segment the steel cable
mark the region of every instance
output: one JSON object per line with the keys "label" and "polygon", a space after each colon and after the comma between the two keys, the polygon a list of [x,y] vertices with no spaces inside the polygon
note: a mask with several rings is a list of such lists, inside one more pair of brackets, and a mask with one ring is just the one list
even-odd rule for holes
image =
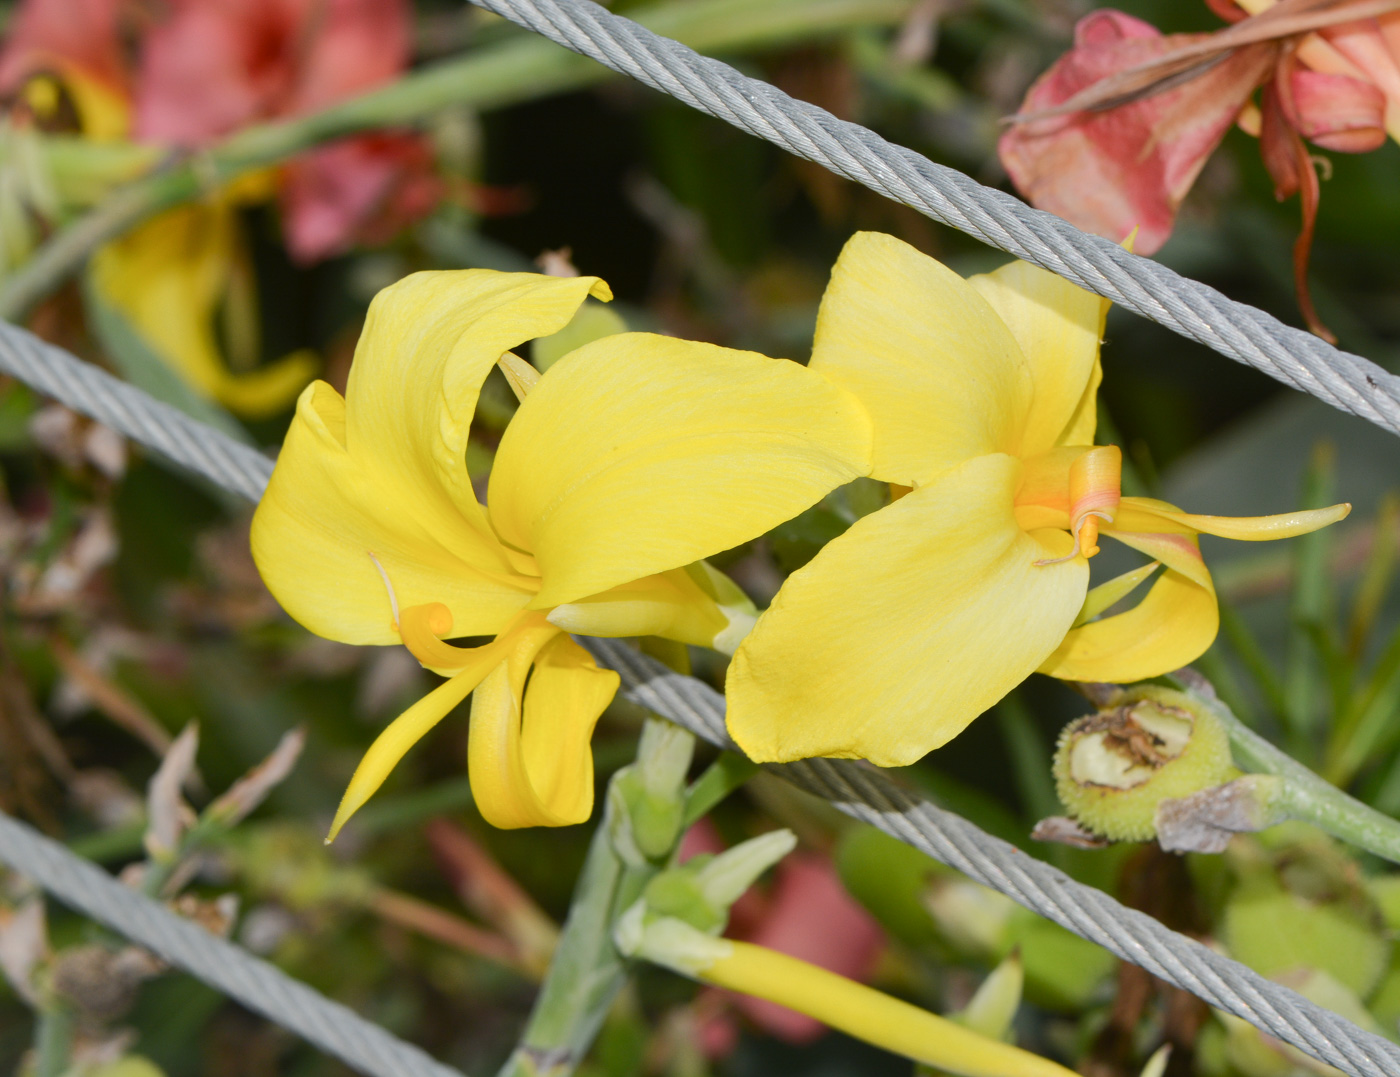
{"label": "steel cable", "polygon": [[1048,269],[1214,350],[1396,433],[1400,433],[1400,378],[1362,357],[1344,351],[1149,259],[1132,255],[1113,242],[1086,233],[1055,215],[1030,208],[1015,198],[820,109],[586,0],[471,0],[485,8],[660,91],[1007,252]]}
{"label": "steel cable", "polygon": [[97,866],[0,811],[0,860],[56,896],[62,903],[109,928],[298,1035],[362,1073],[378,1077],[464,1077],[459,1071],[437,1062],[419,1048],[401,1040],[337,1002],[331,1000],[240,947],[169,911],[164,905],[120,883]]}

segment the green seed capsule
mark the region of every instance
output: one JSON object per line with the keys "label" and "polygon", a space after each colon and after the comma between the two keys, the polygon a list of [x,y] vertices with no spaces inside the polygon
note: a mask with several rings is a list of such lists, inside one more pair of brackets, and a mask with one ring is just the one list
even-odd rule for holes
{"label": "green seed capsule", "polygon": [[1090,832],[1115,841],[1143,841],[1156,837],[1155,812],[1161,800],[1186,796],[1225,782],[1232,772],[1228,735],[1218,721],[1183,694],[1154,686],[1138,686],[1123,694],[1112,707],[1072,722],[1061,734],[1054,763],[1057,793],[1071,816]]}

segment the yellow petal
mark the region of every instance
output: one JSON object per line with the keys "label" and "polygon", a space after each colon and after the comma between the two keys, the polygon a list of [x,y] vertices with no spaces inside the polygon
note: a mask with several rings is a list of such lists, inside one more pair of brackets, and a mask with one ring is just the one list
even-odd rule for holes
{"label": "yellow petal", "polygon": [[835,265],[819,313],[810,367],[851,392],[871,414],[874,430],[872,477],[910,487],[927,481],[945,469],[985,453],[1017,453],[1032,389],[1030,371],[1013,336],[984,298],[956,273],[891,236],[858,232],[846,245]]}
{"label": "yellow petal", "polygon": [[503,629],[534,592],[536,582],[513,571],[495,537],[475,531],[456,511],[452,500],[419,471],[423,485],[400,481],[374,462],[354,459],[345,447],[345,401],[328,385],[317,381],[304,392],[266,492],[255,513],[251,534],[252,553],[266,585],[291,616],[316,634],[351,644],[387,644],[399,642],[395,610],[439,602],[448,607],[457,635],[494,634]]}
{"label": "yellow petal", "polygon": [[463,700],[503,659],[506,647],[499,641],[476,649],[472,660],[456,674],[424,697],[393,721],[375,740],[355,771],[335,815],[327,840],[332,842],[347,820],[368,801],[411,747],[430,731],[440,720]]}
{"label": "yellow petal", "polygon": [[117,309],[152,351],[200,393],[251,419],[281,412],[311,378],[317,362],[311,352],[299,351],[264,367],[236,375],[227,368],[217,337],[214,320],[227,291],[242,248],[233,207],[226,202],[188,205],[163,213],[100,249],[93,257],[93,281],[100,294]]}
{"label": "yellow petal", "polygon": [[[356,351],[346,391],[346,445],[360,467],[370,468],[412,497],[428,496],[432,513],[443,526],[461,527],[463,519],[482,535],[490,533],[464,463],[467,440],[481,384],[502,354],[533,338],[554,333],[565,325],[588,294],[610,297],[606,284],[593,277],[565,278],[478,270],[415,273],[380,292],[372,303]],[[456,514],[442,511],[455,504]]]}
{"label": "yellow petal", "polygon": [[1162,562],[1168,567],[1141,602],[1131,610],[1074,628],[1039,671],[1066,680],[1126,683],[1160,675],[1182,667],[1199,657],[1212,643],[1218,630],[1218,609],[1214,588],[1193,537],[1168,534],[1135,534],[1115,529],[1103,532]]}
{"label": "yellow petal", "polygon": [[1024,532],[1015,522],[1012,503],[1020,466],[1013,458],[996,455],[970,460],[857,523],[790,578],[736,654],[728,672],[729,730],[744,751],[758,761],[785,761],[815,755],[864,757],[883,766],[906,765],[952,738],[1038,666],[1062,640],[1085,600],[1088,571],[1084,558],[1039,567],[1034,562],[1067,554],[1073,542],[1063,531]]}
{"label": "yellow petal", "polygon": [[867,418],[848,395],[796,363],[653,334],[624,334],[603,338],[571,353],[549,369],[521,406],[501,442],[489,486],[490,518],[502,540],[536,555],[543,582],[534,609],[563,604],[690,563],[750,540],[809,507],[832,489],[864,473],[868,466]]}
{"label": "yellow petal", "polygon": [[1014,261],[989,274],[974,276],[967,281],[984,297],[1009,328],[1029,363],[1034,391],[1021,448],[1022,455],[1035,455],[1057,445],[1092,445],[1095,422],[1095,390],[1101,377],[1098,351],[1110,302],[1089,292],[1048,271],[1022,261]]}
{"label": "yellow petal", "polygon": [[[521,635],[507,660],[501,662],[482,683],[473,698],[469,745],[469,771],[474,800],[486,821],[500,828],[570,825],[585,821],[591,812],[593,796],[593,768],[589,741],[595,723],[617,689],[618,675],[598,669],[586,652],[548,625],[548,631]],[[537,665],[527,693],[525,683],[532,660]]]}
{"label": "yellow petal", "polygon": [[1324,508],[1260,517],[1229,517],[1186,513],[1166,502],[1143,498],[1123,498],[1116,526],[1126,531],[1189,534],[1203,533],[1240,541],[1267,541],[1288,538],[1312,532],[1346,518],[1352,508],[1348,502]]}

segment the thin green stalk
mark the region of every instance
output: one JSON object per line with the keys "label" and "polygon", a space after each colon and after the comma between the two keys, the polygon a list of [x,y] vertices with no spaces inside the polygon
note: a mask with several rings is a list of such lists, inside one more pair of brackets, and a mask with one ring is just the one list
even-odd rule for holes
{"label": "thin green stalk", "polygon": [[1400,822],[1347,795],[1242,723],[1224,703],[1182,682],[1178,686],[1214,715],[1226,728],[1236,763],[1247,772],[1271,775],[1281,779],[1273,804],[1289,818],[1310,822],[1343,841],[1395,863],[1400,863]]}
{"label": "thin green stalk", "polygon": [[75,1015],[66,1003],[56,1002],[38,1013],[35,1034],[35,1077],[60,1077],[69,1071],[76,1030]]}
{"label": "thin green stalk", "polygon": [[687,792],[682,824],[686,829],[706,814],[717,804],[738,788],[760,770],[759,766],[740,754],[726,751],[721,754],[691,786]]}
{"label": "thin green stalk", "polygon": [[658,867],[630,868],[624,865],[612,844],[610,820],[606,812],[592,841],[559,942],[524,1035],[498,1077],[561,1077],[572,1072],[586,1054],[603,1020],[626,981],[626,963],[613,944],[611,928],[616,916],[634,900]]}
{"label": "thin green stalk", "polygon": [[[0,288],[0,317],[14,321],[76,271],[97,247],[160,211],[194,199],[244,173],[277,164],[320,143],[369,130],[414,126],[447,108],[497,108],[589,85],[610,76],[608,69],[535,35],[522,35],[477,49],[462,57],[423,68],[386,87],[308,115],[249,127],[200,154],[175,161],[162,171],[119,190],[105,202],[58,233]],[[639,23],[702,51],[747,50],[820,37],[858,27],[896,23],[906,15],[916,0],[690,0],[665,4],[630,13]]]}

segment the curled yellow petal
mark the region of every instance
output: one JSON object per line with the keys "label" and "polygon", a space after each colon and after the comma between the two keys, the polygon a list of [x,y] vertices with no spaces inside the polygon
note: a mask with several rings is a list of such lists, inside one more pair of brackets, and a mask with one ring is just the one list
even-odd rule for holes
{"label": "curled yellow petal", "polygon": [[268,588],[292,617],[318,635],[355,645],[400,643],[398,610],[434,603],[446,605],[459,635],[486,635],[501,632],[535,592],[536,580],[516,572],[495,535],[476,530],[458,514],[451,497],[422,470],[397,476],[380,468],[375,460],[352,455],[346,444],[346,402],[331,386],[317,381],[303,393],[267,490],[254,515],[250,541],[255,562]]}
{"label": "curled yellow petal", "polygon": [[228,368],[216,331],[216,314],[230,287],[232,276],[244,255],[234,207],[227,201],[179,207],[161,214],[96,251],[92,264],[93,282],[100,295],[119,311],[151,350],[196,391],[251,419],[276,414],[288,406],[312,376],[318,361],[310,351],[298,351],[264,367],[238,374]]}
{"label": "curled yellow petal", "polygon": [[715,959],[697,973],[698,978],[714,985],[775,1002],[884,1049],[961,1077],[1074,1077],[1071,1071],[1045,1058],[979,1034],[963,1026],[797,958],[761,946],[724,939]]}
{"label": "curled yellow petal", "polygon": [[1127,683],[1167,673],[1194,661],[1211,645],[1218,630],[1218,607],[1214,589],[1193,537],[1165,534],[1134,534],[1112,530],[1104,533],[1157,559],[1168,567],[1141,602],[1129,611],[1074,627],[1040,668],[1040,672],[1066,680],[1117,683]]}
{"label": "curled yellow petal", "polygon": [[392,722],[374,741],[354,773],[335,815],[326,842],[333,841],[347,820],[368,801],[411,747],[430,731],[439,721],[473,691],[500,661],[503,649],[498,642],[477,649],[460,671],[417,702]]}
{"label": "curled yellow petal", "polygon": [[665,573],[656,574],[553,608],[547,615],[551,623],[571,633],[602,637],[643,636],[651,635],[707,647],[730,626],[730,619],[713,599],[703,591],[685,569],[675,569]]}
{"label": "curled yellow petal", "polygon": [[[570,825],[585,821],[591,812],[593,797],[593,769],[589,741],[596,721],[615,693],[618,683],[617,673],[598,669],[589,655],[552,626],[546,625],[519,634],[508,655],[487,676],[473,697],[468,756],[470,780],[476,805],[488,823],[500,828]],[[536,668],[527,692],[524,681],[533,661]]]}
{"label": "curled yellow petal", "polygon": [[1142,498],[1123,498],[1123,510],[1131,510],[1131,515],[1120,514],[1116,525],[1127,531],[1148,532],[1156,530],[1180,533],[1203,533],[1240,541],[1268,541],[1293,537],[1309,533],[1345,519],[1352,509],[1350,503],[1341,503],[1324,508],[1258,517],[1232,517],[1186,513],[1166,502]]}

